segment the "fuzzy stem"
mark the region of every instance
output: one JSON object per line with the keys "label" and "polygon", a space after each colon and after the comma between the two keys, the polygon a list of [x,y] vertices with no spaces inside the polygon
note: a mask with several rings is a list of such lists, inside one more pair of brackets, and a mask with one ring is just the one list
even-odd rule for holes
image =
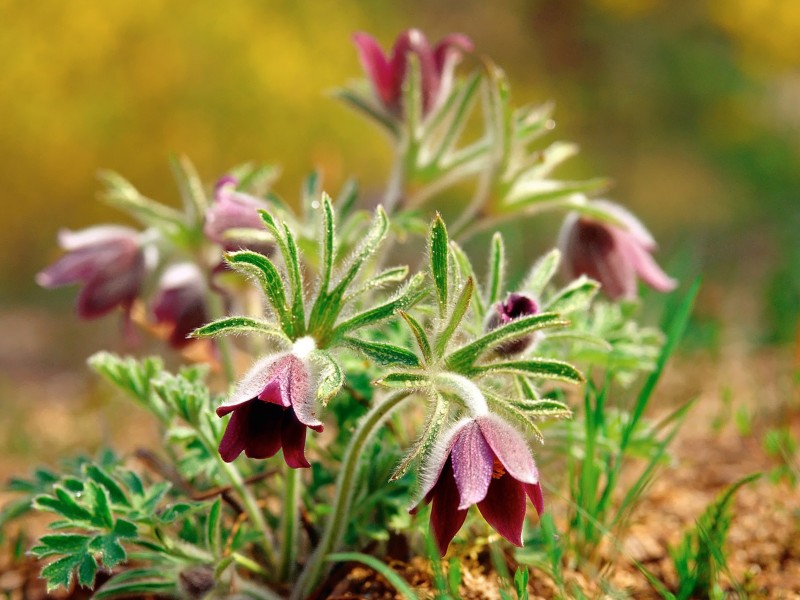
{"label": "fuzzy stem", "polygon": [[298,519],[300,495],[300,473],[298,469],[294,469],[286,465],[282,526],[281,527],[283,535],[281,541],[282,546],[278,571],[279,581],[287,581],[291,577],[296,557],[298,532]]}
{"label": "fuzzy stem", "polygon": [[[214,341],[219,349],[223,370],[228,384],[233,384],[236,380],[236,374],[233,362],[231,350],[230,341],[227,337],[223,336]],[[224,317],[225,315],[222,299],[217,293],[210,291],[207,296],[212,319]]]}
{"label": "fuzzy stem", "polygon": [[391,215],[395,207],[401,198],[404,186],[406,175],[406,156],[407,152],[406,143],[401,142],[398,146],[387,187],[384,193],[382,204],[388,215]]}
{"label": "fuzzy stem", "polygon": [[201,424],[197,429],[200,438],[209,453],[215,457],[222,471],[225,475],[231,487],[238,495],[242,502],[244,510],[252,524],[261,534],[263,541],[260,545],[268,562],[271,566],[276,564],[275,557],[271,542],[272,536],[261,509],[238,469],[231,463],[225,462],[219,454],[216,443]]}
{"label": "fuzzy stem", "polygon": [[478,387],[472,381],[461,375],[448,372],[439,374],[436,378],[439,383],[448,388],[453,392],[462,400],[472,416],[476,417],[488,414],[489,410],[487,402],[483,394]]}
{"label": "fuzzy stem", "polygon": [[412,393],[404,391],[394,394],[372,408],[362,420],[346,449],[337,481],[335,496],[331,513],[322,535],[322,539],[301,573],[291,597],[294,600],[306,598],[310,595],[323,573],[326,556],[335,550],[341,539],[347,526],[358,473],[359,461],[368,442],[390,412]]}
{"label": "fuzzy stem", "polygon": [[493,215],[480,215],[468,222],[463,222],[459,228],[450,227],[450,237],[462,241],[468,240],[478,233],[498,226],[506,221],[535,215],[554,210],[568,210],[576,207],[576,202],[572,197],[564,199],[544,200],[526,207],[520,212],[513,212],[513,205],[505,212]]}

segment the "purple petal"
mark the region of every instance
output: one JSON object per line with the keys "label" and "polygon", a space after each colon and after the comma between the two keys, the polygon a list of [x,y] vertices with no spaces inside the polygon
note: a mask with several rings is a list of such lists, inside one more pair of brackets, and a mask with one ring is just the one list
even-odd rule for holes
{"label": "purple petal", "polygon": [[281,389],[280,382],[276,379],[272,379],[257,397],[261,401],[274,404],[286,408],[290,407],[291,403],[285,395],[281,393]]}
{"label": "purple petal", "polygon": [[613,299],[635,297],[637,289],[635,272],[631,264],[621,252],[619,246],[620,242],[627,234],[621,230],[600,222],[580,217],[573,212],[566,218],[559,237],[559,246],[564,256],[564,265],[570,277],[585,275],[597,280],[601,285],[604,293]]}
{"label": "purple petal", "polygon": [[521,483],[507,473],[496,479],[492,479],[486,498],[478,504],[479,510],[489,524],[503,537],[516,546],[522,546],[522,530],[524,522],[526,505],[525,492]]}
{"label": "purple petal", "polygon": [[494,455],[485,440],[477,423],[472,422],[461,430],[453,446],[450,457],[455,479],[460,497],[459,509],[463,510],[485,498],[492,476]]}
{"label": "purple petal", "polygon": [[219,447],[219,451],[220,455],[225,462],[231,462],[237,458],[245,448],[245,440],[244,429],[246,425],[245,418],[246,408],[242,407],[239,411],[234,411],[228,422]]}
{"label": "purple petal", "polygon": [[353,40],[356,45],[361,64],[372,84],[377,95],[384,104],[388,106],[396,102],[399,96],[399,84],[396,84],[392,68],[383,51],[375,39],[368,34],[359,32],[353,35]]}
{"label": "purple petal", "polygon": [[539,515],[543,514],[544,510],[544,499],[541,484],[537,483],[538,484],[523,484],[526,494],[530,499]]}
{"label": "purple petal", "polygon": [[205,304],[205,299],[207,291],[205,282],[198,268],[192,263],[181,263],[169,266],[160,280],[158,293],[153,302],[153,315],[158,323],[166,323],[173,327],[168,341],[173,347],[180,348],[194,341],[187,336],[207,321],[208,317]]}
{"label": "purple petal", "polygon": [[529,448],[521,434],[513,427],[498,417],[490,414],[475,419],[487,443],[509,475],[520,482],[532,484],[538,483],[539,479],[537,469]]}
{"label": "purple petal", "polygon": [[451,450],[460,432],[464,427],[473,422],[473,419],[465,418],[455,424],[444,434],[439,439],[430,452],[427,459],[422,465],[420,471],[420,487],[419,496],[426,502],[430,502],[431,494],[437,482],[440,478],[444,466],[449,459]]}
{"label": "purple petal", "polygon": [[288,409],[286,412],[281,433],[281,439],[284,455],[284,459],[289,467],[294,468],[308,468],[311,466],[304,455],[307,427],[298,421],[292,409]]}
{"label": "purple petal", "polygon": [[137,249],[131,254],[121,256],[110,265],[94,275],[86,284],[78,297],[77,310],[79,315],[84,318],[92,318],[100,316],[108,312],[116,306],[121,305],[128,310],[135,299],[139,295],[145,274],[144,256]]}
{"label": "purple petal", "polygon": [[255,401],[233,413],[235,415],[245,410],[243,417],[247,422],[241,431],[244,438],[244,452],[249,458],[260,459],[268,458],[275,455],[281,447],[281,432],[287,420],[285,409],[261,402]]}
{"label": "purple petal", "polygon": [[451,541],[463,524],[467,514],[467,510],[459,508],[459,495],[454,476],[452,462],[448,459],[444,466],[440,477],[433,491],[433,502],[431,510],[430,524],[441,555],[445,554]]}

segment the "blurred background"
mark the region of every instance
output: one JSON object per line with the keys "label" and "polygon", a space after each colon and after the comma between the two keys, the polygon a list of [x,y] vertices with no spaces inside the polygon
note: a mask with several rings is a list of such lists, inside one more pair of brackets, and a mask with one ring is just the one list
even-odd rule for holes
{"label": "blurred background", "polygon": [[[286,198],[296,198],[303,176],[314,167],[323,171],[326,189],[335,190],[349,176],[357,177],[366,193],[380,188],[391,157],[385,138],[326,93],[362,73],[350,37],[355,30],[369,31],[387,48],[401,29],[418,26],[433,40],[455,30],[471,36],[478,50],[507,70],[515,104],[556,102],[557,138],[580,143],[583,152],[558,172],[566,177],[612,176],[616,183],[609,196],[637,211],[661,241],[660,262],[683,278],[703,272],[704,286],[688,343],[720,357],[734,347],[734,361],[777,348],[783,357],[794,353],[800,290],[800,2],[793,0],[567,0],[341,2],[140,0],[133,2],[0,0],[0,57],[0,190],[0,405],[7,417],[0,433],[2,462],[22,455],[47,456],[62,449],[89,448],[113,435],[121,420],[93,388],[96,384],[83,365],[87,355],[104,347],[124,351],[115,317],[79,324],[72,311],[75,288],[47,292],[34,286],[33,275],[57,256],[56,230],[125,219],[96,200],[96,172],[103,167],[119,171],[150,197],[178,204],[167,161],[169,153],[187,153],[206,181],[213,182],[230,167],[251,159],[279,164],[284,172],[276,187]],[[516,239],[517,251],[533,258],[555,241],[557,219],[534,249]],[[59,415],[92,414],[97,414],[65,429]],[[124,436],[134,446],[139,433],[128,430]],[[75,405],[60,401],[66,397],[86,398]]]}

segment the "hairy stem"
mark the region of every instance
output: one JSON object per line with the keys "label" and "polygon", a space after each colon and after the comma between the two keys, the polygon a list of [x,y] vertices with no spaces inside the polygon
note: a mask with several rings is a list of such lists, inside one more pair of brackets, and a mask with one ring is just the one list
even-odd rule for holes
{"label": "hairy stem", "polygon": [[298,469],[294,469],[286,465],[285,485],[282,524],[281,552],[278,573],[279,581],[285,581],[289,580],[294,569],[297,549],[299,504],[300,498],[300,473]]}
{"label": "hairy stem", "polygon": [[231,489],[235,491],[241,500],[243,508],[253,526],[258,530],[262,538],[261,547],[268,562],[272,566],[276,565],[275,555],[272,545],[272,536],[263,513],[250,489],[237,468],[231,463],[225,462],[219,454],[217,448],[217,444],[201,424],[197,429],[201,440],[209,453],[215,457],[221,469],[229,483]]}
{"label": "hairy stem", "polygon": [[[230,340],[223,335],[215,340],[219,352],[224,373],[228,384],[233,384],[236,380],[236,374],[233,362],[230,344]],[[210,316],[214,319],[224,317],[226,313],[225,312],[222,299],[218,293],[211,291],[207,295],[208,299]]]}
{"label": "hairy stem", "polygon": [[365,415],[347,447],[337,480],[335,496],[331,513],[322,535],[322,539],[301,573],[291,597],[294,600],[308,598],[324,572],[326,555],[335,551],[343,535],[349,520],[351,505],[355,490],[360,459],[367,443],[393,409],[410,396],[410,392],[403,391],[394,394],[375,406]]}

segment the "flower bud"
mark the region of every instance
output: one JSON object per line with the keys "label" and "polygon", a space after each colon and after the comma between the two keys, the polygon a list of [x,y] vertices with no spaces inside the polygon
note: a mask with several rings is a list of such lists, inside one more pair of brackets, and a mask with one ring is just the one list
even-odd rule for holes
{"label": "flower bud", "polygon": [[416,29],[410,29],[400,34],[396,40],[390,56],[385,54],[375,39],[366,33],[356,33],[353,38],[356,45],[361,63],[372,84],[377,99],[388,113],[398,116],[402,115],[402,104],[403,86],[408,67],[408,55],[414,53],[419,61],[423,115],[427,115],[439,105],[452,90],[453,74],[463,52],[471,52],[474,46],[469,38],[461,34],[451,34],[442,39],[435,47],[431,48],[424,34]]}
{"label": "flower bud", "polygon": [[236,187],[238,183],[237,179],[231,176],[225,176],[218,181],[215,187],[215,198],[205,217],[204,233],[208,239],[220,245],[227,251],[236,251],[244,248],[269,255],[273,249],[273,245],[266,241],[257,241],[235,238],[236,230],[253,230],[259,233],[265,233],[264,224],[258,212],[259,209],[268,209],[269,205],[264,201],[256,197],[237,191]]}
{"label": "flower bud", "polygon": [[59,244],[66,252],[59,260],[37,274],[36,280],[39,285],[50,288],[76,283],[84,284],[77,302],[77,311],[80,317],[88,319],[101,316],[118,306],[122,307],[128,318],[135,298],[140,295],[144,279],[149,266],[138,232],[126,227],[103,225],[76,231],[62,230],[59,234]]}
{"label": "flower bud", "polygon": [[181,597],[187,598],[191,600],[199,600],[205,597],[208,593],[212,591],[215,585],[214,573],[212,568],[208,566],[192,566],[180,572],[179,577],[179,586],[182,593]]}
{"label": "flower bud", "polygon": [[227,462],[231,462],[243,452],[250,458],[269,458],[283,448],[284,459],[291,468],[311,467],[304,454],[306,435],[308,427],[320,433],[324,426],[317,418],[315,412],[316,386],[306,354],[306,347],[314,347],[312,338],[302,338],[295,343],[295,349],[291,352],[267,357],[258,361],[244,377],[228,400],[215,411],[219,417],[232,413],[219,447],[220,456]]}
{"label": "flower bud", "polygon": [[158,323],[167,325],[172,329],[167,342],[174,348],[181,349],[192,341],[189,334],[209,320],[206,304],[207,288],[205,280],[198,267],[192,263],[181,263],[171,265],[165,270],[160,280],[158,291],[152,306],[153,315]]}
{"label": "flower bud", "polygon": [[616,220],[620,225],[611,224],[571,212],[566,218],[559,235],[558,245],[563,257],[563,264],[568,276],[572,278],[585,275],[599,282],[604,293],[611,299],[634,299],[637,295],[637,276],[656,291],[667,292],[675,288],[677,284],[675,280],[666,275],[652,257],[652,253],[656,248],[656,243],[642,223],[631,213],[619,205],[606,201],[594,201],[594,205]]}
{"label": "flower bud", "polygon": [[485,415],[475,418],[465,419],[456,424],[433,449],[422,473],[422,504],[432,503],[430,524],[441,554],[445,554],[449,544],[464,522],[469,508],[476,503],[484,519],[502,536],[516,546],[522,546],[522,529],[526,512],[526,495],[531,501],[539,515],[544,511],[543,497],[537,468],[527,444],[521,434],[513,427],[495,415]]}
{"label": "flower bud", "polygon": [[[510,293],[505,301],[496,303],[491,309],[486,324],[486,330],[490,331],[521,317],[533,315],[539,312],[538,306],[534,299],[524,294],[518,293]],[[536,340],[536,334],[531,334],[502,344],[495,349],[497,353],[507,356],[518,354],[526,350]]]}

